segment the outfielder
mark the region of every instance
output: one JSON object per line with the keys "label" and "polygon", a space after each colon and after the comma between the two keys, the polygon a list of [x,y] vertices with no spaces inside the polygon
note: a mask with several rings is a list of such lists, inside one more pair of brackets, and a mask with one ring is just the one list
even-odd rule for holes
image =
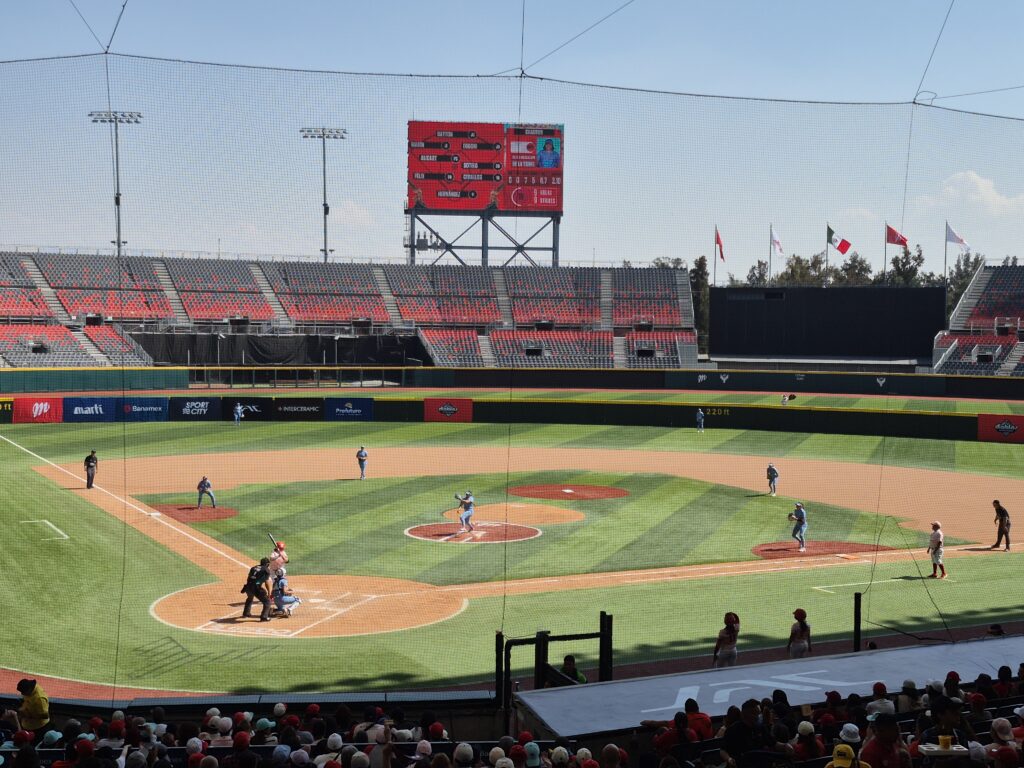
{"label": "outfielder", "polygon": [[779,471],[770,462],[766,470],[766,476],[768,483],[769,492],[771,496],[775,496],[777,489],[777,480],[779,476]]}
{"label": "outfielder", "polygon": [[807,521],[807,513],[802,503],[797,502],[792,512],[788,515],[788,519],[795,523],[791,535],[799,544],[799,552],[806,552],[805,539],[804,537],[808,526]]}
{"label": "outfielder", "polygon": [[233,409],[234,422],[235,426],[240,426],[240,422],[243,417],[243,409],[242,404],[237,401]]}
{"label": "outfielder", "polygon": [[459,503],[460,511],[459,520],[462,526],[458,532],[461,533],[474,530],[471,520],[475,510],[474,507],[475,500],[471,492],[467,490],[463,498],[455,493],[455,498]]}
{"label": "outfielder", "polygon": [[695,415],[696,423],[696,428],[698,433],[703,433],[704,429],[704,423],[705,415],[701,408],[698,408]]}
{"label": "outfielder", "polygon": [[357,451],[356,456],[360,472],[360,480],[365,480],[366,467],[368,456],[365,446],[360,446],[359,450]]}
{"label": "outfielder", "polygon": [[[928,577],[946,579],[946,570],[943,562],[944,544],[944,535],[941,529],[941,523],[937,521],[932,523],[932,532],[929,539],[929,544],[927,550],[930,553],[933,566],[933,573]],[[941,570],[941,576],[937,575],[940,568]]]}

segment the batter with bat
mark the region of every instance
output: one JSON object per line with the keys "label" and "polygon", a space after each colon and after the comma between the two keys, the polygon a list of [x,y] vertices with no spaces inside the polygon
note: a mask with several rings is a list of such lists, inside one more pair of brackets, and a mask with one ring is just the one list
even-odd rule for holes
{"label": "batter with bat", "polygon": [[286,551],[284,542],[276,540],[269,532],[268,536],[273,544],[273,549],[269,557],[269,570],[272,577],[276,578],[279,571],[283,570],[285,565],[290,562]]}
{"label": "batter with bat", "polygon": [[462,526],[458,532],[462,533],[475,530],[470,520],[475,511],[474,506],[475,501],[471,491],[467,490],[464,496],[460,497],[456,492],[455,498],[459,503],[460,512],[459,516],[459,520]]}

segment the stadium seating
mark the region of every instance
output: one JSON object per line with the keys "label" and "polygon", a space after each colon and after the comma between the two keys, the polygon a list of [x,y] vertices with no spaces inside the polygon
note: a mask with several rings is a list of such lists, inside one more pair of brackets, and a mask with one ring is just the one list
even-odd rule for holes
{"label": "stadium seating", "polygon": [[403,319],[425,324],[440,324],[443,320],[440,308],[436,298],[432,296],[408,295],[396,295],[395,299],[400,313]]}
{"label": "stadium seating", "polygon": [[262,262],[261,265],[274,291],[279,294],[326,294],[349,295],[380,295],[370,264],[330,264],[295,262]]}
{"label": "stadium seating", "polygon": [[385,323],[390,319],[382,297],[378,295],[325,295],[280,293],[278,297],[289,317],[295,322],[338,322],[342,323],[367,319],[377,323]]}
{"label": "stadium seating", "polygon": [[613,296],[617,299],[631,299],[652,298],[673,299],[677,298],[676,271],[669,269],[645,268],[621,268],[613,270]]}
{"label": "stadium seating", "polygon": [[83,330],[87,337],[116,365],[123,364],[127,366],[148,366],[153,364],[152,358],[139,346],[128,341],[113,327],[107,325],[101,326],[86,326]]}
{"label": "stadium seating", "polygon": [[436,290],[430,278],[430,267],[423,266],[385,265],[384,270],[387,281],[392,292],[395,296],[436,296]]}
{"label": "stadium seating", "polygon": [[[937,337],[935,344],[936,350],[944,350],[956,343],[956,348],[942,364],[936,368],[936,372],[943,373],[975,375],[991,375],[997,371],[1017,341],[1015,336],[1002,336],[990,334],[943,333]],[[976,357],[979,352],[992,354],[992,362],[979,362]]]}
{"label": "stadium seating", "polygon": [[[494,330],[489,335],[498,365],[508,367],[613,368],[613,333],[606,331],[586,331],[564,330],[540,331],[512,330]],[[540,347],[542,355],[527,355],[525,349],[530,346]]]}
{"label": "stadium seating", "polygon": [[485,364],[481,354],[478,336],[475,330],[435,328],[421,331],[424,340],[433,357],[435,365],[457,367],[481,367]]}
{"label": "stadium seating", "polygon": [[991,276],[985,290],[979,298],[969,317],[968,324],[972,327],[994,328],[995,318],[1007,318],[1012,325],[1016,325],[1024,316],[1024,266],[998,266],[989,268]]}
{"label": "stadium seating", "polygon": [[0,286],[27,287],[33,287],[32,279],[26,271],[22,263],[22,258],[25,258],[21,254],[6,252],[0,252]]}
{"label": "stadium seating", "polygon": [[492,297],[496,295],[496,290],[490,269],[484,267],[470,266],[435,266],[430,268],[431,279],[436,290],[437,296],[461,296]]}
{"label": "stadium seating", "polygon": [[[60,325],[24,325],[0,325],[0,354],[11,367],[71,367],[96,366],[97,362],[79,343],[68,329]],[[40,353],[31,351],[33,343],[40,343],[49,348],[47,352]]]}
{"label": "stadium seating", "polygon": [[[681,367],[678,344],[684,344],[697,345],[697,334],[692,331],[654,331],[650,332],[631,332],[626,335],[626,342],[629,368],[676,368]],[[637,353],[637,347],[645,347],[654,349],[654,357],[639,357]]]}
{"label": "stadium seating", "polygon": [[443,322],[458,324],[473,324],[477,325],[497,323],[501,321],[501,315],[496,299],[492,297],[446,297],[438,299],[439,312]]}
{"label": "stadium seating", "polygon": [[215,292],[232,292],[259,293],[260,289],[251,271],[247,262],[209,259],[186,259],[176,258],[165,260],[168,272],[174,285],[178,290],[204,293]]}
{"label": "stadium seating", "polygon": [[649,322],[656,326],[681,327],[682,320],[679,302],[674,299],[635,299],[629,300],[617,298],[612,308],[614,326],[627,326],[642,322]]}
{"label": "stadium seating", "polygon": [[549,320],[562,325],[582,325],[597,324],[600,320],[600,308],[597,299],[585,299],[546,297],[512,298],[512,310],[514,323],[531,323],[541,320]]}
{"label": "stadium seating", "polygon": [[510,297],[533,297],[566,298],[589,297],[596,298],[600,296],[600,270],[593,268],[514,267],[502,269]]}
{"label": "stadium seating", "polygon": [[90,314],[99,314],[103,316],[139,320],[154,320],[174,317],[174,313],[165,294],[160,291],[127,290],[123,291],[96,289],[88,290],[58,289],[54,293],[70,315],[80,317]]}
{"label": "stadium seating", "polygon": [[37,289],[20,287],[0,287],[0,317],[7,318],[48,318],[54,315],[47,306],[43,297]]}
{"label": "stadium seating", "polygon": [[258,321],[265,321],[273,319],[275,313],[262,294],[231,292],[218,293],[202,292],[181,292],[180,297],[185,310],[190,318],[195,321],[216,321],[238,316]]}
{"label": "stadium seating", "polygon": [[110,256],[85,256],[58,254],[41,254],[32,256],[45,279],[53,288],[116,288],[142,290],[159,290],[161,286],[152,259],[129,257],[122,258],[123,269],[118,269],[117,259]]}

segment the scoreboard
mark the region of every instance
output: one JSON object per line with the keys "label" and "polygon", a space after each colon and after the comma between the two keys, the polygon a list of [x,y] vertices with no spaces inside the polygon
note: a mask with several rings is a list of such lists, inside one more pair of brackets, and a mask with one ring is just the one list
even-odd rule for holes
{"label": "scoreboard", "polygon": [[491,210],[509,213],[530,212],[561,213],[564,149],[562,124],[481,123],[409,121],[408,126],[408,189],[407,210],[480,212]]}

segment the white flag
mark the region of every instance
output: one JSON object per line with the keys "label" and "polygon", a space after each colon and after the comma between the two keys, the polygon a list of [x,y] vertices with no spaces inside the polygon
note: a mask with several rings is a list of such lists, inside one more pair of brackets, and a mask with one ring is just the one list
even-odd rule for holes
{"label": "white flag", "polygon": [[770,237],[772,249],[778,256],[783,257],[784,253],[782,245],[780,240],[772,225],[770,225]]}
{"label": "white flag", "polygon": [[970,251],[970,246],[964,239],[951,228],[947,221],[946,226],[946,242],[957,244],[963,251],[968,252]]}

